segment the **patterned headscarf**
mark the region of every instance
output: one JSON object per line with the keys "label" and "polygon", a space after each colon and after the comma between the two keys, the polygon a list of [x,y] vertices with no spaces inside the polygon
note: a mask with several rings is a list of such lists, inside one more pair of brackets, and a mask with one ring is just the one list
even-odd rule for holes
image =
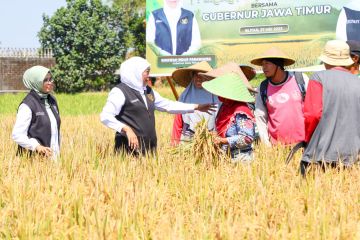
{"label": "patterned headscarf", "polygon": [[47,74],[50,70],[48,68],[41,66],[34,66],[26,70],[23,76],[23,82],[26,87],[31,90],[34,90],[41,98],[45,98],[49,95],[47,94],[42,92],[43,85],[43,81]]}

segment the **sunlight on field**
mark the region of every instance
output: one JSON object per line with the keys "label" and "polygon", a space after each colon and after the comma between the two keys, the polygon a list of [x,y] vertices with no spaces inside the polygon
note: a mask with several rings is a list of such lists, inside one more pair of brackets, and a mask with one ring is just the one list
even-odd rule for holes
{"label": "sunlight on field", "polygon": [[[10,139],[11,132],[15,118],[15,113],[0,114],[0,192],[0,237],[29,239],[38,238],[105,239],[285,239],[360,239],[360,166],[347,170],[330,170],[324,173],[315,171],[305,180],[298,175],[299,153],[288,167],[284,162],[288,150],[282,147],[270,149],[260,145],[256,150],[256,161],[249,165],[233,165],[228,162],[222,162],[217,167],[195,162],[192,155],[174,154],[169,142],[173,116],[162,113],[157,114],[157,130],[159,142],[158,154],[157,158],[147,157],[136,159],[131,157],[113,154],[113,132],[100,124],[98,112],[79,116],[65,109],[62,113],[62,155],[58,163],[39,158],[31,159],[15,157],[16,147]],[[93,96],[88,94],[80,94],[83,102],[82,109],[87,107]],[[63,105],[70,104],[64,94],[61,99]],[[1,102],[6,102],[7,95],[0,95]],[[100,92],[101,98],[106,99],[106,94]]]}
{"label": "sunlight on field", "polygon": [[[201,49],[199,51],[196,55],[216,55],[216,66],[218,67],[229,62],[233,62],[241,64],[246,64],[261,70],[261,68],[250,64],[250,61],[272,47],[276,47],[282,50],[290,57],[296,60],[296,63],[287,68],[302,68],[320,64],[318,58],[321,54],[324,46],[327,41],[335,38],[334,33],[332,32],[322,32],[318,34],[292,35],[274,35],[244,36],[234,39],[229,39],[203,40]],[[147,59],[152,65],[152,74],[166,73],[170,75],[175,68],[160,68],[157,63],[158,57],[147,45]]]}
{"label": "sunlight on field", "polygon": [[250,62],[253,58],[257,57],[271,47],[276,47],[282,50],[290,57],[296,60],[296,63],[290,67],[295,68],[318,64],[318,58],[320,55],[326,42],[327,41],[334,38],[332,33],[325,34],[323,33],[319,35],[284,36],[271,38],[247,38],[247,37],[236,39],[226,39],[216,40],[216,42],[206,41],[203,45],[209,47],[217,57],[217,65],[219,66],[228,62],[231,61],[244,64],[250,64]]}

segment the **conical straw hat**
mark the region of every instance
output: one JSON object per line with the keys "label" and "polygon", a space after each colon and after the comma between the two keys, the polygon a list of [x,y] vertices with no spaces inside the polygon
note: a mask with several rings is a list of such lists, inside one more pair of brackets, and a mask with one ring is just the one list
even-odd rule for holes
{"label": "conical straw hat", "polygon": [[251,60],[251,63],[258,66],[262,66],[262,61],[265,59],[273,58],[284,59],[284,66],[288,66],[294,64],[295,62],[295,60],[287,56],[284,52],[279,49],[275,47],[273,47],[266,51],[261,55],[258,57]]}
{"label": "conical straw hat", "polygon": [[253,96],[251,95],[244,82],[238,74],[234,73],[228,73],[210,81],[204,82],[202,85],[204,89],[213,94],[224,98],[229,99],[240,102],[254,102],[255,100]]}
{"label": "conical straw hat", "polygon": [[230,62],[218,68],[205,73],[201,73],[199,74],[210,80],[228,73],[235,73],[239,75],[239,76],[243,81],[248,90],[249,90],[253,92],[257,92],[250,84],[247,78],[243,72],[240,68],[236,63]]}
{"label": "conical straw hat", "polygon": [[190,82],[191,82],[192,78],[193,72],[207,72],[212,70],[212,68],[209,64],[208,62],[204,61],[197,63],[186,68],[183,68],[177,69],[172,73],[172,77],[176,83],[183,87],[187,87]]}
{"label": "conical straw hat", "polygon": [[241,64],[241,65],[238,66],[240,67],[242,71],[245,75],[248,80],[249,81],[253,80],[256,75],[256,72],[254,68],[250,66]]}

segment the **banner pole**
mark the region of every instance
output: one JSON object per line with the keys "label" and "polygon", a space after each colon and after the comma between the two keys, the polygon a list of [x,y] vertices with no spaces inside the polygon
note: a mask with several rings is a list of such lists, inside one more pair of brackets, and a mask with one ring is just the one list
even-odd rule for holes
{"label": "banner pole", "polygon": [[180,98],[179,97],[174,85],[172,81],[171,77],[167,76],[166,78],[168,82],[175,97],[176,101]]}

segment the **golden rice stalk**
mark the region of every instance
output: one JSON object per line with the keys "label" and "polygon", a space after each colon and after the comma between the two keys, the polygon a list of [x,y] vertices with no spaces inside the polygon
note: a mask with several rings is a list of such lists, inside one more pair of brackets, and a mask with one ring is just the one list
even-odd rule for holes
{"label": "golden rice stalk", "polygon": [[221,160],[224,156],[224,154],[219,146],[214,144],[214,137],[212,133],[207,129],[207,121],[201,120],[197,125],[195,129],[195,133],[191,141],[187,143],[182,144],[176,149],[175,149],[173,153],[177,153],[182,152],[185,156],[195,160],[195,164],[204,163],[208,166],[212,165],[213,166],[218,166]]}

